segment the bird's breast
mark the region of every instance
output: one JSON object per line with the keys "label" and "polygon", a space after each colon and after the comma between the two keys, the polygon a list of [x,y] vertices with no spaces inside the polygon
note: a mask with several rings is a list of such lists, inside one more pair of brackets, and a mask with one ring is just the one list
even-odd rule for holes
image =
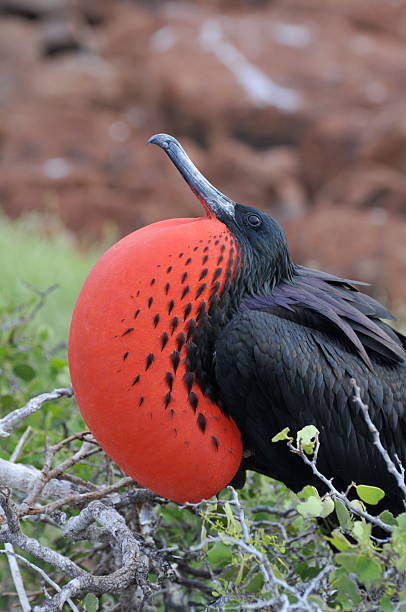
{"label": "bird's breast", "polygon": [[69,358],[73,387],[83,417],[100,444],[122,469],[140,483],[173,500],[195,502],[211,496],[223,488],[233,477],[239,466],[242,452],[240,433],[232,420],[223,415],[218,406],[202,393],[193,364],[195,333],[232,278],[236,259],[236,249],[232,235],[222,223],[213,218],[173,220],[154,224],[130,234],[105,253],[92,270],[81,292],[73,315],[69,343]]}

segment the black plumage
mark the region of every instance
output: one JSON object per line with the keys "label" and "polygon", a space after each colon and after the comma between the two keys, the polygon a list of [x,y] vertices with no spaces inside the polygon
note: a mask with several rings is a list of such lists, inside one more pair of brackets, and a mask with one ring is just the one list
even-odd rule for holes
{"label": "black plumage", "polygon": [[[380,432],[381,440],[393,460],[396,453],[406,465],[406,392],[404,381],[406,370],[406,338],[381,319],[393,319],[392,315],[376,300],[358,291],[357,283],[292,263],[283,231],[274,220],[263,212],[236,204],[234,219],[225,221],[240,243],[242,263],[235,280],[239,300],[227,325],[218,333],[215,344],[216,356],[216,379],[220,388],[220,397],[242,432],[245,446],[252,454],[242,463],[242,469],[253,469],[282,481],[296,492],[307,484],[314,484],[321,492],[324,488],[299,457],[290,452],[284,444],[271,442],[272,437],[287,426],[293,433],[307,425],[313,424],[319,429],[321,446],[318,459],[318,468],[328,478],[333,477],[336,488],[344,490],[353,482],[378,486],[386,491],[385,506],[396,512],[403,510],[401,492],[375,446],[359,407],[353,402],[354,390],[350,379],[355,378],[361,388],[363,400],[369,407],[371,418]],[[251,215],[258,219],[254,228],[250,223]]]}
{"label": "black plumage", "polygon": [[400,490],[375,446],[359,408],[354,402],[351,379],[355,378],[362,391],[363,401],[368,404],[371,418],[380,432],[381,440],[393,459],[396,453],[406,466],[406,390],[404,382],[406,371],[406,338],[382,320],[394,318],[380,303],[358,290],[359,283],[294,264],[291,260],[284,232],[273,218],[263,212],[234,202],[219,192],[196,169],[176,140],[167,135],[159,135],[150,140],[163,148],[212,216],[223,222],[235,239],[237,255],[237,265],[232,278],[225,284],[220,297],[209,309],[208,316],[199,321],[192,335],[195,344],[194,375],[203,390],[234,418],[242,434],[246,453],[235,481],[241,481],[244,470],[251,469],[283,481],[296,492],[307,484],[313,484],[323,493],[323,486],[298,456],[290,452],[284,443],[272,443],[272,437],[287,426],[293,433],[307,425],[315,425],[320,432],[319,470],[328,478],[333,477],[336,488],[344,491],[351,482],[379,486],[387,492],[382,505],[396,512],[404,510]]}
{"label": "black plumage", "polygon": [[[287,425],[293,433],[305,425],[314,424],[320,431],[319,470],[328,477],[333,477],[336,488],[343,491],[353,481],[382,487],[387,493],[384,505],[397,512],[402,510],[401,493],[373,443],[360,410],[354,402],[351,378],[355,378],[361,387],[363,399],[369,406],[371,418],[380,432],[381,440],[393,459],[396,452],[405,463],[406,455],[405,443],[406,431],[404,378],[405,373],[404,352],[405,339],[376,317],[391,316],[370,297],[360,293],[346,281],[309,269],[296,267],[297,275],[286,284],[278,285],[266,296],[245,298],[230,322],[220,333],[216,342],[216,375],[224,402],[243,434],[245,445],[254,453],[243,462],[242,469],[253,469],[278,479],[297,492],[306,484],[313,484],[322,492],[323,487],[301,460],[281,443],[272,443],[270,439]],[[304,285],[307,297],[300,294]]]}

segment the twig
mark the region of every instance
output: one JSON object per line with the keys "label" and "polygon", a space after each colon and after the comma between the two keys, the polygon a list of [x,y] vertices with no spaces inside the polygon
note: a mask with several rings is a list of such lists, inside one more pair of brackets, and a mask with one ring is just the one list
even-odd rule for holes
{"label": "twig", "polygon": [[[60,592],[62,588],[50,578],[43,569],[34,564],[24,557],[14,552],[7,553],[15,558],[20,560],[35,571],[39,573],[45,581],[57,591]],[[71,599],[67,599],[67,603],[71,608],[73,612],[80,612],[76,606]],[[27,611],[31,610],[31,606],[28,601],[28,606]],[[4,553],[5,551],[0,550],[0,554]]]}
{"label": "twig", "polygon": [[27,440],[31,432],[32,428],[28,426],[23,433],[18,442],[11,455],[9,460],[11,463],[15,463],[19,456],[25,443]]}
{"label": "twig", "polygon": [[50,469],[52,460],[56,452],[61,448],[59,444],[54,447],[49,447],[46,452],[43,469],[39,473],[37,480],[33,484],[31,491],[24,501],[22,507],[26,508],[33,505],[34,503],[39,497],[48,481],[60,476],[63,472],[84,459],[101,450],[100,448],[96,448],[91,444],[85,440],[79,450],[70,457],[65,460],[58,466],[52,470]]}
{"label": "twig", "polygon": [[41,394],[29,400],[27,404],[23,407],[15,410],[6,415],[4,418],[0,419],[0,437],[8,437],[18,425],[23,420],[40,409],[45,402],[57,400],[63,397],[72,397],[73,393],[72,389],[70,388],[64,388],[56,389],[51,392]]}
{"label": "twig", "polygon": [[240,503],[240,501],[236,490],[231,486],[227,487],[231,492],[235,506],[237,507],[238,517],[239,521],[241,525],[243,534],[246,541],[249,541],[250,537],[249,529],[245,519],[245,516],[243,508]]}
{"label": "twig", "polygon": [[[101,499],[117,491],[121,488],[134,484],[134,482],[131,477],[126,477],[112,485],[100,488],[96,490],[86,493],[69,496],[51,503],[38,507],[27,507],[27,504],[22,504],[19,512],[20,516],[43,514],[49,514],[53,512],[57,509],[65,505],[73,506],[77,506],[87,502]],[[148,499],[150,491],[141,489],[142,492],[147,491],[148,495],[147,494]]]}
{"label": "twig", "polygon": [[[0,458],[0,486],[10,489],[13,489],[27,493],[31,491],[33,483],[38,477],[41,471],[33,467],[19,463],[14,464],[9,461]],[[47,499],[52,499],[65,497],[69,495],[82,493],[87,490],[65,480],[53,479],[46,484],[40,498]]]}
{"label": "twig", "polygon": [[[275,609],[280,610],[299,610],[302,612],[314,612],[317,608],[306,600],[309,594],[318,587],[318,584],[333,567],[329,566],[314,578],[309,586],[309,591],[305,595],[299,592],[299,590],[289,584],[284,580],[277,577],[267,557],[253,546],[240,539],[223,534],[221,537],[208,537],[206,542],[220,542],[232,544],[236,546],[240,549],[256,558],[259,562],[263,572],[265,582],[264,585],[265,590],[273,592],[273,597],[268,600],[261,600],[261,602],[242,604],[239,609],[261,609],[258,603],[262,603],[262,609],[276,605]],[[290,603],[288,607],[284,607],[284,603],[287,599],[286,593],[288,593],[296,599],[298,603]],[[279,587],[285,593],[279,593],[278,588]]]}
{"label": "twig", "polygon": [[[10,570],[20,604],[23,612],[28,612],[31,608],[25,589],[22,576],[14,552],[14,548],[12,544],[7,541],[4,545],[4,549],[6,554]],[[15,448],[10,458],[10,462],[14,463],[17,459],[29,435],[31,428],[27,427]]]}
{"label": "twig", "polygon": [[320,444],[320,443],[317,437],[315,444],[314,453],[312,459],[310,459],[301,448],[296,448],[290,441],[286,444],[290,450],[301,457],[305,464],[310,467],[314,475],[318,477],[325,485],[334,497],[338,499],[353,513],[365,519],[376,526],[382,529],[387,533],[392,534],[393,530],[391,526],[385,523],[381,520],[358,507],[354,506],[348,499],[347,496],[339,492],[332,483],[332,479],[329,479],[322,474],[318,469],[316,465]]}
{"label": "twig", "polygon": [[19,524],[16,504],[12,501],[7,493],[0,490],[0,505],[2,506],[6,520],[6,525],[3,524],[0,534],[0,541],[10,543],[27,553],[41,559],[57,568],[69,577],[76,577],[85,574],[85,571],[69,559],[65,557],[61,554],[48,548],[33,538],[24,535],[21,531]]}
{"label": "twig", "polygon": [[295,514],[295,510],[291,508],[287,510],[280,510],[273,507],[264,505],[254,507],[250,510],[254,513],[265,513],[274,514],[283,518],[287,518],[290,516],[294,516]]}
{"label": "twig", "polygon": [[4,545],[4,550],[0,550],[0,553],[6,554],[10,570],[11,575],[15,586],[18,598],[23,612],[29,612],[31,608],[25,589],[22,577],[15,555],[13,545],[7,542]]}
{"label": "twig", "polygon": [[[49,294],[56,290],[60,286],[57,284],[53,284],[43,291],[33,286],[32,284],[25,282],[24,284],[32,291],[39,296],[39,300],[33,307],[29,313],[24,317],[20,317],[13,320],[11,319],[7,321],[0,326],[0,332],[9,330],[10,329],[27,324],[33,320],[38,312],[44,305],[47,298]],[[19,304],[21,305],[16,309],[20,311],[25,308],[28,304]]]}
{"label": "twig", "polygon": [[406,509],[406,495],[405,470],[398,456],[395,455],[398,465],[397,467],[390,457],[388,452],[382,444],[379,433],[370,416],[369,411],[369,407],[362,401],[361,394],[361,390],[354,378],[351,378],[350,382],[354,390],[354,396],[353,400],[361,410],[362,414],[372,438],[373,444],[375,445],[385,462],[388,472],[393,475],[399,488],[402,492],[403,496],[403,502]]}

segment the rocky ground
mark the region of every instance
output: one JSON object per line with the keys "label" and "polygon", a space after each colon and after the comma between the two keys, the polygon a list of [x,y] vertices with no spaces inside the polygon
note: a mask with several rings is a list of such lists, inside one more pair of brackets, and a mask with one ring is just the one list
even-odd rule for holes
{"label": "rocky ground", "polygon": [[386,298],[397,311],[406,300],[406,71],[406,4],[405,0],[190,0],[185,2],[102,0],[0,0],[0,206],[12,217],[33,209],[59,213],[66,225],[83,237],[97,236],[106,222],[114,220],[123,234],[143,224],[171,216],[198,215],[198,205],[164,154],[143,144],[155,132],[168,132],[180,139],[209,179],[234,199],[269,210],[286,228],[294,258],[302,263],[319,265],[333,272],[374,283],[375,295]]}

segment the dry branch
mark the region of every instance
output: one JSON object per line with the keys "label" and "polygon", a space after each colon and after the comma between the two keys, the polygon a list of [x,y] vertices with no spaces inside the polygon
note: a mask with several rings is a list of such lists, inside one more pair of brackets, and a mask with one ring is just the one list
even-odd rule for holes
{"label": "dry branch", "polygon": [[51,392],[41,394],[29,400],[25,406],[17,409],[7,414],[4,418],[0,419],[0,437],[8,437],[20,423],[23,420],[40,409],[45,402],[50,401],[57,400],[63,397],[72,397],[73,393],[72,389],[70,388],[64,388],[56,389]]}
{"label": "dry branch", "polygon": [[370,433],[371,433],[373,443],[377,448],[385,462],[388,472],[393,475],[399,488],[402,493],[404,505],[406,509],[406,495],[405,470],[399,459],[396,455],[397,465],[391,459],[388,452],[384,447],[380,439],[380,435],[378,430],[372,421],[369,412],[369,407],[362,401],[361,394],[361,390],[355,379],[351,379],[351,383],[354,389],[354,402],[358,405],[362,412],[363,417]]}

